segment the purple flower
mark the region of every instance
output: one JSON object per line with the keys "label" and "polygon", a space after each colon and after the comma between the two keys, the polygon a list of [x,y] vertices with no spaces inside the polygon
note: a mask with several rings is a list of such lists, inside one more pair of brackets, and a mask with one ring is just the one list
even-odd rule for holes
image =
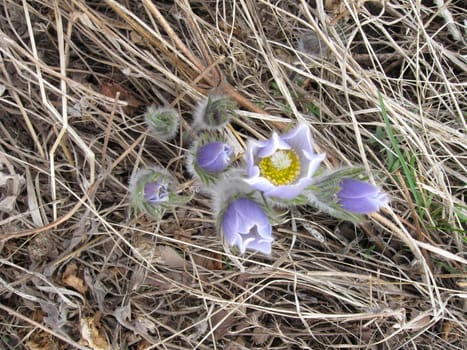
{"label": "purple flower", "polygon": [[157,181],[149,182],[144,185],[143,193],[145,200],[154,205],[159,204],[163,202],[167,202],[169,198],[167,184],[162,181],[158,180]]}
{"label": "purple flower", "polygon": [[210,142],[200,147],[197,152],[196,156],[196,160],[199,167],[204,171],[208,173],[213,174],[221,172],[225,170],[230,163],[233,152],[231,147],[227,144],[223,142]]}
{"label": "purple flower", "polygon": [[340,190],[337,194],[340,206],[347,211],[360,214],[366,214],[378,211],[382,207],[388,203],[388,196],[377,187],[367,182],[362,181],[349,178],[346,178],[342,181]]}
{"label": "purple flower", "polygon": [[306,187],[311,184],[313,175],[326,155],[324,154],[315,154],[313,150],[311,132],[309,128],[306,124],[300,124],[291,131],[283,135],[279,135],[274,132],[269,140],[263,141],[251,141],[248,146],[246,153],[247,169],[248,179],[245,180],[251,187],[264,192],[266,196],[289,200],[293,199],[302,193]]}
{"label": "purple flower", "polygon": [[241,254],[245,253],[246,249],[250,249],[267,254],[271,254],[271,244],[273,240],[272,235],[272,228],[270,223],[266,214],[260,206],[252,200],[242,197],[231,202],[226,209],[221,220],[221,225],[224,238],[229,245],[239,247]]}

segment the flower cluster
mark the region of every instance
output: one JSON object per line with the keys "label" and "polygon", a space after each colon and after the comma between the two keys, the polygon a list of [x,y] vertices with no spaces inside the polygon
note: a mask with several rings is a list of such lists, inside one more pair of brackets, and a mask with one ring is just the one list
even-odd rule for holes
{"label": "flower cluster", "polygon": [[[272,208],[288,206],[311,205],[336,217],[358,223],[364,219],[364,215],[372,213],[387,205],[389,197],[380,188],[364,180],[364,170],[360,167],[346,167],[331,171],[323,171],[319,169],[325,157],[325,153],[315,153],[311,131],[308,125],[301,123],[285,134],[272,133],[269,139],[260,141],[250,140],[245,151],[245,161],[234,162],[234,149],[222,135],[222,129],[234,114],[236,106],[231,99],[223,95],[211,94],[199,104],[193,115],[193,126],[198,135],[186,157],[187,170],[206,192],[212,196],[216,224],[224,243],[228,246],[237,248],[242,255],[248,250],[271,254],[274,239],[272,231],[277,215]],[[135,173],[130,183],[131,199],[135,208],[144,211],[157,217],[163,215],[165,209],[171,208],[181,202],[180,197],[174,195],[176,184],[173,178],[166,169],[154,167]],[[173,109],[152,110],[153,118],[146,117],[149,129],[156,130],[165,135],[178,128],[178,121],[174,122]]]}

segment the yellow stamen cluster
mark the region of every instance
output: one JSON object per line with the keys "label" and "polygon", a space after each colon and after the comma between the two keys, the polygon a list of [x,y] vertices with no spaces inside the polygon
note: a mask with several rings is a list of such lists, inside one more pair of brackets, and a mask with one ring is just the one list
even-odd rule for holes
{"label": "yellow stamen cluster", "polygon": [[258,165],[259,165],[261,175],[268,180],[275,186],[286,185],[293,183],[298,177],[300,173],[300,161],[297,153],[293,150],[277,150],[275,153],[268,157],[261,159]]}

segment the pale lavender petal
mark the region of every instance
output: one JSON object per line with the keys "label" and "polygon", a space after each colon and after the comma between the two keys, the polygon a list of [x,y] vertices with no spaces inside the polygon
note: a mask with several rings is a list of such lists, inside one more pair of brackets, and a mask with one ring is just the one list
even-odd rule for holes
{"label": "pale lavender petal", "polygon": [[236,212],[239,219],[238,222],[237,229],[240,233],[245,234],[249,232],[254,225],[259,226],[269,225],[269,221],[266,215],[259,205],[252,201],[245,198],[241,198],[232,203],[233,208]]}
{"label": "pale lavender petal", "polygon": [[312,179],[305,179],[305,178],[294,184],[290,185],[276,186],[271,189],[265,193],[266,196],[289,200],[293,199],[301,194],[306,187],[312,183]]}
{"label": "pale lavender petal", "polygon": [[287,143],[283,141],[283,139],[276,133],[274,131],[270,139],[265,141],[262,141],[260,146],[255,155],[260,158],[264,158],[270,156],[279,149],[289,149],[292,147]]}
{"label": "pale lavender petal", "polygon": [[388,201],[388,196],[377,187],[367,182],[353,179],[344,179],[341,185],[341,189],[337,195],[341,207],[350,212],[362,214],[367,214],[378,211],[382,207],[386,205]]}
{"label": "pale lavender petal", "polygon": [[257,190],[265,192],[265,193],[270,191],[277,187],[273,185],[270,181],[265,178],[260,176],[259,173],[259,168],[255,166],[256,169],[258,169],[258,175],[251,177],[247,179],[244,179],[245,182],[253,188]]}
{"label": "pale lavender petal", "polygon": [[156,181],[152,182],[149,182],[145,184],[143,192],[144,196],[145,199],[150,203],[154,205],[156,205],[160,203],[165,202],[168,200],[168,192],[167,185],[164,183],[160,181]]}
{"label": "pale lavender petal", "polygon": [[373,195],[379,192],[378,188],[370,183],[362,181],[349,178],[347,178],[342,181],[340,195],[345,198],[360,198]]}
{"label": "pale lavender petal", "polygon": [[251,249],[268,254],[271,252],[271,244],[273,240],[271,233],[272,229],[267,216],[260,206],[251,200],[246,198],[239,198],[228,205],[224,213],[222,220],[222,231],[225,239],[228,244],[234,246],[238,246],[241,252],[244,253],[246,249]]}
{"label": "pale lavender petal", "polygon": [[224,171],[230,163],[232,154],[232,150],[230,146],[223,142],[212,142],[204,145],[200,147],[196,154],[197,162],[201,169],[209,173],[218,173]]}
{"label": "pale lavender petal", "polygon": [[295,151],[301,151],[305,152],[309,154],[313,154],[313,142],[311,132],[309,127],[305,124],[301,123],[296,127],[286,134],[280,137],[281,139],[291,146]]}
{"label": "pale lavender petal", "polygon": [[311,179],[313,175],[318,169],[321,163],[325,158],[326,155],[324,153],[320,154],[308,154],[307,152],[306,156],[308,160],[307,162],[303,162],[307,164],[302,164],[302,168],[306,166],[306,168],[302,170],[303,176],[303,177]]}

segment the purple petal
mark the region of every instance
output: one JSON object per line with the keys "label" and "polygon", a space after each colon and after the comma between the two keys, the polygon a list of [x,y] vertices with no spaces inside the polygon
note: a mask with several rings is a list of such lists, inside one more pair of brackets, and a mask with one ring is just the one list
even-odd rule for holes
{"label": "purple petal", "polygon": [[269,254],[271,250],[272,234],[272,228],[266,214],[258,204],[246,198],[239,198],[228,205],[222,219],[222,230],[225,239],[229,245],[238,246],[242,254],[247,249],[253,249],[264,253]]}
{"label": "purple petal", "polygon": [[254,174],[257,173],[257,175],[253,175],[253,176],[247,179],[244,179],[245,182],[253,188],[257,190],[265,192],[265,193],[270,191],[277,187],[270,182],[270,181],[265,178],[260,176],[259,171],[259,169],[256,165],[253,170],[255,171]]}
{"label": "purple petal", "polygon": [[256,157],[263,158],[268,157],[270,156],[279,149],[285,149],[287,150],[291,148],[289,144],[285,142],[284,141],[277,133],[273,132],[273,133],[270,139],[265,141],[262,141],[260,146],[256,153]]}
{"label": "purple petal", "polygon": [[310,128],[306,124],[302,123],[299,124],[293,129],[284,135],[281,136],[281,139],[285,141],[287,144],[291,145],[294,150],[306,152],[306,153],[311,155],[314,153],[313,148],[313,142]]}
{"label": "purple petal", "polygon": [[349,178],[347,178],[342,181],[340,193],[341,196],[347,198],[360,198],[373,195],[379,192],[379,189],[375,186],[367,182],[362,181]]}
{"label": "purple petal", "polygon": [[156,205],[160,203],[165,202],[168,200],[168,192],[166,184],[163,183],[159,181],[155,181],[153,182],[149,182],[145,184],[143,192],[144,194],[144,198],[150,203],[154,205]]}
{"label": "purple petal", "polygon": [[216,173],[224,171],[230,163],[232,154],[232,150],[230,146],[225,143],[221,142],[211,142],[200,147],[196,155],[198,166],[199,164],[200,168],[209,173]]}
{"label": "purple petal", "polygon": [[383,192],[377,187],[367,182],[353,179],[344,179],[341,185],[341,189],[338,193],[339,202],[342,208],[348,211],[361,214],[366,214],[378,211],[379,209],[387,204],[388,200],[387,194]]}

